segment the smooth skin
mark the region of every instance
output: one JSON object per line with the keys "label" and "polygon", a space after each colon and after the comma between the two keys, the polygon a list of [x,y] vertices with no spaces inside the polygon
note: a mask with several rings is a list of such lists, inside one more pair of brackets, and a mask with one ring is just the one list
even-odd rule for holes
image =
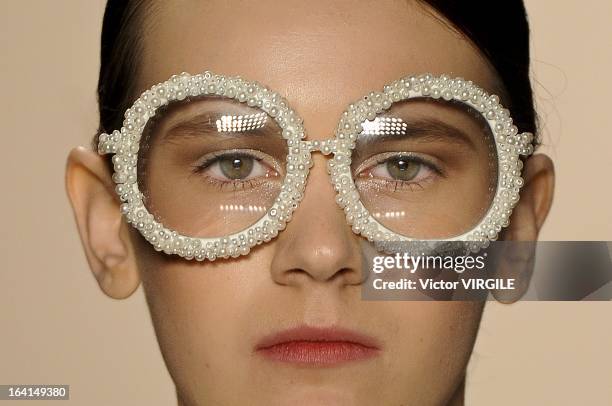
{"label": "smooth skin", "polygon": [[[304,199],[289,225],[276,239],[253,250],[246,258],[208,262],[187,261],[155,252],[120,215],[119,205],[104,156],[80,146],[69,153],[65,182],[89,266],[104,294],[118,299],[130,296],[142,282],[162,354],[175,384],[179,405],[462,405],[465,370],[475,340],[483,304],[464,302],[361,302],[360,236],[353,234],[337,204],[325,167],[326,156],[316,155]],[[218,0],[196,1],[178,0],[156,3],[147,10],[143,29],[144,51],[138,83],[139,92],[182,71],[194,73],[206,70],[258,80],[286,97],[303,119],[309,139],[330,139],[342,111],[351,102],[397,78],[414,73],[445,73],[470,79],[494,94],[500,91],[495,73],[473,44],[418,3],[402,1],[313,0],[308,2],[265,0],[254,2]],[[379,357],[326,368],[301,368],[269,361],[253,354],[253,346],[264,334],[302,324],[321,327],[338,326],[355,329],[379,339],[382,349]],[[525,185],[504,239],[534,241],[551,207],[554,184],[553,164],[547,156],[538,153],[527,160],[524,170]]]}

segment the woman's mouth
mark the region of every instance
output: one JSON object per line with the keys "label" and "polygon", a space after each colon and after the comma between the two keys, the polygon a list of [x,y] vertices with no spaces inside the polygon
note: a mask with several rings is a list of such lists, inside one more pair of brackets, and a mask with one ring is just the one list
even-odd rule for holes
{"label": "woman's mouth", "polygon": [[338,328],[321,328],[305,326],[280,331],[263,338],[255,347],[255,353],[262,355],[269,360],[311,366],[330,366],[351,361],[364,360],[378,356],[380,352],[380,346],[374,338],[365,335],[351,330]]}

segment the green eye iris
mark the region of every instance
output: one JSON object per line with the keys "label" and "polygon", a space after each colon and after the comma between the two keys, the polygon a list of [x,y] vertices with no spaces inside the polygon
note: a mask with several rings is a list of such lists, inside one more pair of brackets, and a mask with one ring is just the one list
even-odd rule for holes
{"label": "green eye iris", "polygon": [[415,178],[421,168],[422,164],[413,160],[409,157],[402,156],[395,158],[391,159],[386,162],[386,166],[387,170],[391,177],[397,180],[405,181],[409,181]]}
{"label": "green eye iris", "polygon": [[219,166],[221,171],[223,175],[230,179],[235,180],[241,180],[247,178],[251,173],[253,169],[254,163],[254,159],[249,157],[235,155],[233,156],[224,157],[219,160]]}

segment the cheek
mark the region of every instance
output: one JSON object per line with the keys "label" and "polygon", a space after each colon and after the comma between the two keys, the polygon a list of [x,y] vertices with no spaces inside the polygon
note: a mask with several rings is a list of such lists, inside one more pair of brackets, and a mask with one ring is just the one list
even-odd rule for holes
{"label": "cheek", "polygon": [[390,333],[389,341],[393,350],[383,381],[395,387],[402,387],[407,398],[418,396],[421,401],[414,404],[428,404],[433,399],[440,399],[441,403],[451,395],[463,377],[473,346],[482,312],[483,304],[468,302],[390,302],[385,312],[388,322],[395,327]]}
{"label": "cheek", "polygon": [[240,367],[250,355],[250,349],[245,343],[243,329],[252,317],[253,307],[248,302],[251,290],[259,288],[257,278],[264,273],[252,272],[253,269],[263,269],[256,254],[232,263],[196,263],[166,258],[161,254],[149,252],[139,257],[143,286],[160,348],[170,374],[182,394],[193,399],[213,399],[221,394],[233,391],[231,383],[248,381],[245,369]]}

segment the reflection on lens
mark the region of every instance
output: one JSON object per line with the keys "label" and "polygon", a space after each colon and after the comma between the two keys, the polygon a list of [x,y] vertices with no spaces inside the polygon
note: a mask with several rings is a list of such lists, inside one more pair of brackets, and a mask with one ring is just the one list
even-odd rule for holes
{"label": "reflection on lens", "polygon": [[147,123],[141,143],[138,161],[138,173],[139,187],[143,194],[146,207],[162,225],[186,236],[207,238],[220,237],[242,231],[255,223],[264,216],[279,194],[284,179],[287,151],[287,144],[277,123],[263,111],[232,99],[213,96],[207,96],[172,104]]}
{"label": "reflection on lens", "polygon": [[419,98],[397,102],[373,119],[364,121],[353,152],[351,163],[354,181],[363,204],[377,221],[395,233],[411,238],[428,239],[444,239],[459,236],[469,231],[483,219],[491,205],[497,186],[497,156],[493,136],[487,122],[479,113],[462,103],[440,99]]}

